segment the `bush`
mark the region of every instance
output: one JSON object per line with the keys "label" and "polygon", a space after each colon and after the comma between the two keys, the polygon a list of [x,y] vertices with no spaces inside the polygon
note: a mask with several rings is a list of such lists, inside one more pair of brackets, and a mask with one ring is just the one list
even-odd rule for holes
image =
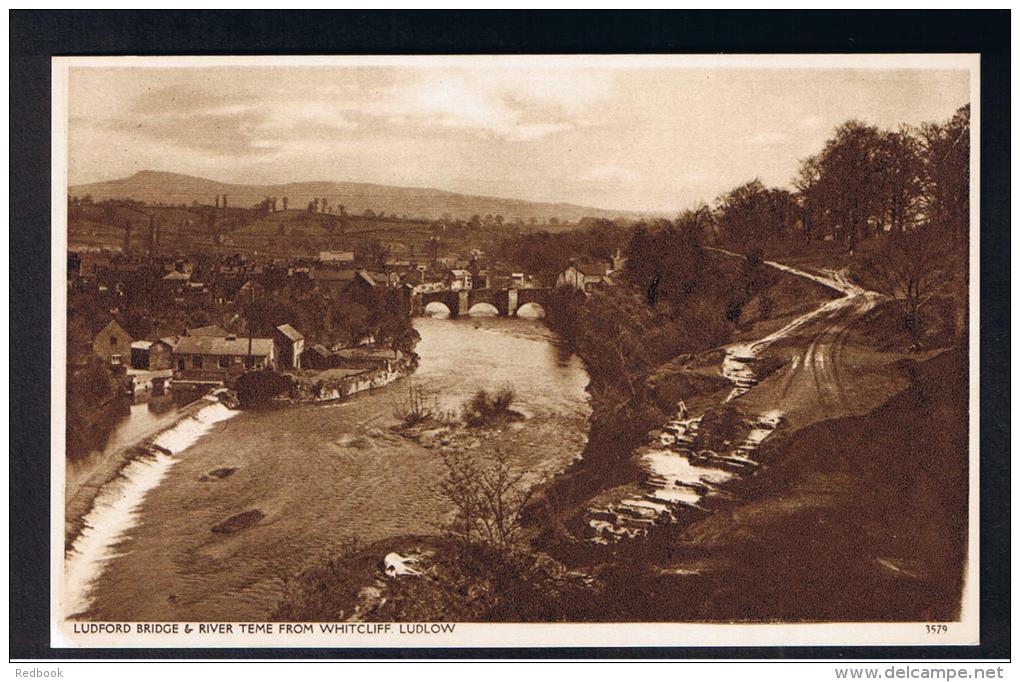
{"label": "bush", "polygon": [[407,399],[393,406],[393,415],[406,427],[411,427],[436,417],[438,413],[438,405],[434,394],[426,391],[419,386],[409,383]]}
{"label": "bush", "polygon": [[453,505],[456,511],[453,520],[443,529],[453,538],[465,544],[479,544],[501,551],[510,551],[518,543],[522,529],[522,512],[532,493],[521,484],[524,474],[512,474],[507,454],[500,450],[491,465],[483,465],[470,455],[462,452],[452,452],[442,455],[448,473],[441,485],[441,492]]}
{"label": "bush", "polygon": [[508,419],[518,418],[520,414],[512,410],[511,406],[517,397],[512,387],[506,386],[491,394],[481,388],[464,406],[462,412],[464,421],[468,426],[477,427]]}
{"label": "bush", "polygon": [[293,385],[292,379],[273,370],[267,369],[244,373],[238,378],[235,385],[235,391],[242,406],[248,407],[263,404],[282,394],[289,394]]}

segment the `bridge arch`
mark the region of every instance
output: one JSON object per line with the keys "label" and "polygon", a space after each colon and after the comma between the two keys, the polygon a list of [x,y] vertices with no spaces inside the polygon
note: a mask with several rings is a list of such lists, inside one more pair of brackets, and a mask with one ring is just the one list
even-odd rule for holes
{"label": "bridge arch", "polygon": [[471,306],[468,312],[468,316],[486,317],[499,315],[499,311],[496,306],[488,302],[478,302]]}
{"label": "bridge arch", "polygon": [[449,307],[444,303],[440,301],[430,301],[424,308],[424,314],[429,317],[442,318],[450,317],[451,311]]}
{"label": "bridge arch", "polygon": [[516,313],[518,318],[533,319],[540,319],[544,318],[546,314],[543,306],[536,302],[528,302],[518,308]]}

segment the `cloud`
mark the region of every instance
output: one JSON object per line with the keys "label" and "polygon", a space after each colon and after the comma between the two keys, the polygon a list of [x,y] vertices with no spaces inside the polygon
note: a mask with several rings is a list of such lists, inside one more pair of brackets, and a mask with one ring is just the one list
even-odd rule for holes
{"label": "cloud", "polygon": [[476,57],[415,65],[189,67],[72,68],[69,86],[69,155],[72,183],[121,177],[143,168],[173,170],[237,181],[348,180],[437,187],[454,191],[642,210],[681,208],[718,195],[749,177],[759,176],[772,185],[788,183],[801,159],[819,150],[832,127],[849,118],[865,117],[884,127],[947,118],[969,95],[966,74],[919,71],[893,77],[878,70],[859,71],[662,68],[615,67],[549,57],[521,61]]}
{"label": "cloud", "polygon": [[634,184],[640,180],[640,174],[635,171],[620,166],[610,165],[604,165],[591,168],[580,175],[583,181],[595,183],[611,183]]}
{"label": "cloud", "polygon": [[824,121],[822,117],[815,115],[809,115],[800,119],[798,123],[799,127],[808,130],[816,130],[824,124]]}
{"label": "cloud", "polygon": [[786,143],[790,139],[786,133],[774,132],[761,132],[749,138],[749,143],[756,146],[772,146]]}

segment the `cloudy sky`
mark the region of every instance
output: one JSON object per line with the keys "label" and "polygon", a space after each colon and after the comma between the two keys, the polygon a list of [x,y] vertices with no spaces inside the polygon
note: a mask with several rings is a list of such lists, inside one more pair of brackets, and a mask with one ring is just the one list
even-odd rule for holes
{"label": "cloudy sky", "polygon": [[835,127],[851,117],[887,127],[945,119],[970,99],[967,71],[903,69],[684,68],[642,65],[544,58],[519,61],[470,60],[417,66],[405,60],[398,65],[199,67],[71,67],[68,88],[69,142],[68,176],[72,184],[123,177],[144,169],[186,173],[230,182],[267,184],[312,180],[371,182],[545,201],[563,201],[614,209],[670,211],[712,198],[735,185],[758,176],[767,184],[788,185],[801,159],[817,151]]}

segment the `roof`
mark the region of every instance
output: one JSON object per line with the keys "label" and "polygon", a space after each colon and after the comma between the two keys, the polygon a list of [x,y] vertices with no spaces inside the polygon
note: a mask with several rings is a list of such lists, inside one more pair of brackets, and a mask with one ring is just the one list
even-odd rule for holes
{"label": "roof", "polygon": [[190,273],[186,273],[174,271],[169,273],[163,277],[164,280],[173,281],[183,281],[190,280],[191,276]]}
{"label": "roof", "polygon": [[[179,354],[246,356],[249,355],[249,337],[241,337],[183,336],[179,339],[174,350]],[[264,338],[252,338],[251,343],[251,355],[258,356],[272,356],[274,344],[272,339]]]}
{"label": "roof", "polygon": [[206,325],[199,327],[193,328],[186,330],[186,335],[198,337],[204,336],[221,337],[225,337],[230,333],[225,329],[218,325]]}
{"label": "roof", "polygon": [[111,326],[115,326],[113,330],[120,334],[121,333],[130,338],[130,334],[124,328],[117,319],[109,318],[104,322],[103,322],[102,318],[95,318],[95,321],[88,325],[95,335],[103,333]]}
{"label": "roof", "polygon": [[304,338],[302,334],[295,329],[289,324],[284,324],[276,327],[277,332],[278,331],[292,341],[298,341]]}
{"label": "roof", "polygon": [[324,345],[320,344],[315,344],[305,350],[305,353],[314,353],[320,357],[327,358],[331,356],[332,352],[327,349]]}
{"label": "roof", "polygon": [[372,275],[364,271],[358,271],[356,275],[371,286],[376,286],[377,284],[376,280],[374,279]]}
{"label": "roof", "polygon": [[449,272],[454,275],[459,277],[466,276],[464,275],[470,276],[471,273],[467,270],[461,269],[453,269]]}
{"label": "roof", "polygon": [[151,347],[152,343],[151,341],[136,341],[131,344],[131,348],[141,350],[147,350]]}

